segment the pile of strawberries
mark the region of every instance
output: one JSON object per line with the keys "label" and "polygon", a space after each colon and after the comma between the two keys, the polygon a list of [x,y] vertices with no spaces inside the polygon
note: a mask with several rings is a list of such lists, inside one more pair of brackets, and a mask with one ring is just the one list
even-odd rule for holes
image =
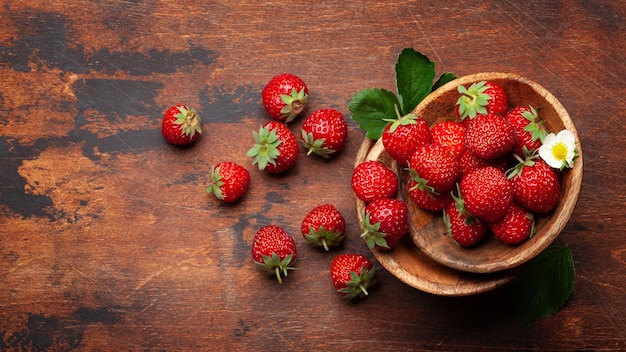
{"label": "pile of strawberries", "polygon": [[[253,131],[254,143],[246,154],[260,170],[274,174],[285,172],[296,164],[301,146],[307,151],[307,155],[314,154],[324,158],[330,158],[343,148],[347,137],[347,126],[343,114],[336,109],[328,108],[315,111],[304,120],[299,135],[295,135],[287,125],[305,110],[308,100],[308,89],[304,81],[296,75],[285,73],[273,77],[262,90],[263,105],[272,120],[262,125],[258,131]],[[267,225],[258,229],[253,240],[251,253],[253,261],[261,269],[276,276],[279,284],[292,268],[297,256],[297,247],[294,238],[277,225]],[[337,254],[331,262],[330,271],[331,281],[339,293],[346,298],[364,297],[368,294],[367,288],[375,282],[375,268],[364,255],[352,254]],[[313,245],[322,247],[327,251],[331,247],[340,245],[345,237],[345,219],[333,204],[323,204],[312,209],[303,220],[301,226],[302,236]],[[224,161],[213,165],[207,192],[226,202],[234,202],[242,198],[248,190],[251,181],[250,174],[245,167],[231,161]],[[168,109],[162,121],[162,135],[168,142],[177,145],[187,145],[195,142],[202,133],[200,118],[193,109],[183,105],[176,105]]]}
{"label": "pile of strawberries", "polygon": [[[494,82],[484,81],[473,84],[469,87],[459,86],[454,118],[430,126],[421,118],[411,113],[386,126],[381,139],[387,153],[410,173],[406,186],[411,199],[421,208],[433,212],[443,211],[443,219],[450,237],[463,247],[473,247],[490,233],[503,242],[512,245],[519,244],[534,235],[535,214],[544,214],[553,210],[559,201],[561,186],[557,172],[538,157],[538,151],[547,132],[533,106],[509,106],[507,95],[503,88]],[[377,197],[386,199],[394,197],[395,191],[388,189],[383,196],[381,182],[374,179],[390,178],[387,182],[391,183],[391,171],[376,161],[368,161],[368,182],[352,182],[357,197],[369,203],[365,209],[366,215],[378,200],[371,196],[373,189],[361,189],[365,183],[381,192]],[[377,245],[387,249],[397,242],[398,233],[393,233],[379,236],[388,239],[385,247],[381,240]],[[354,173],[363,173],[358,165]],[[401,218],[394,218],[397,226]]]}

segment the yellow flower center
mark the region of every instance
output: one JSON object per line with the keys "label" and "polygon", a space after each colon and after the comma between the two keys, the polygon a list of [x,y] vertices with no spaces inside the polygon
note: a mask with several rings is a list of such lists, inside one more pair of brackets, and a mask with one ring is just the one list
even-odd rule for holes
{"label": "yellow flower center", "polygon": [[553,146],[552,150],[552,154],[556,160],[563,161],[565,161],[567,157],[568,152],[568,148],[566,144],[562,142],[559,142]]}

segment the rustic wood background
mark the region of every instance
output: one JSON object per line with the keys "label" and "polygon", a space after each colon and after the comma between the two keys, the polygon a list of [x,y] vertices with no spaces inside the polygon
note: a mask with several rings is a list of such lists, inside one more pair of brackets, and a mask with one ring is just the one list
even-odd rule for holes
{"label": "rustic wood background", "polygon": [[[626,109],[626,2],[622,0],[502,1],[303,1],[76,1],[2,1],[0,16],[0,350],[98,351],[251,350],[328,351],[332,350],[553,351],[626,351],[625,129]],[[549,89],[567,108],[579,131],[586,160],[582,193],[572,219],[555,243],[572,248],[577,274],[573,296],[560,312],[536,323],[521,325],[503,313],[509,303],[500,289],[476,296],[451,298],[428,294],[407,286],[382,269],[379,284],[364,302],[346,303],[332,289],[328,273],[332,254],[353,251],[373,257],[359,238],[350,179],[355,154],[364,135],[350,119],[349,141],[343,153],[329,161],[302,155],[296,168],[282,176],[265,175],[252,167],[245,153],[252,143],[252,131],[268,119],[260,103],[260,89],[274,74],[290,71],[303,77],[311,91],[309,111],[332,106],[350,116],[346,105],[355,92],[370,87],[394,89],[394,61],[405,46],[420,51],[436,62],[437,72],[451,71],[459,76],[482,71],[513,72],[532,79]],[[257,271],[248,253],[255,229],[270,223],[279,224],[295,236],[299,247],[298,269],[280,285]],[[325,253],[307,245],[299,233],[300,221],[312,207],[327,202],[335,204],[346,217],[349,239],[336,253]],[[249,166],[253,181],[248,195],[238,204],[221,204],[204,193],[211,165],[226,158]],[[195,146],[180,149],[166,144],[160,134],[160,119],[167,106],[181,102],[195,107],[204,120],[204,134]],[[302,117],[290,126],[298,132]]]}

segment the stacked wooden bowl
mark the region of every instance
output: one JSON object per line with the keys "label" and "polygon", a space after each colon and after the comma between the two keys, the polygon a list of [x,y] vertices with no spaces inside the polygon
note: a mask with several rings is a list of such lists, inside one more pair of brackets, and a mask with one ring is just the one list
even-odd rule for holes
{"label": "stacked wooden bowl", "polygon": [[[406,284],[426,292],[448,296],[463,296],[485,292],[511,281],[519,270],[520,266],[533,258],[550,245],[563,229],[571,216],[578,198],[582,182],[583,164],[581,147],[576,129],[569,115],[560,102],[543,87],[532,81],[514,74],[493,72],[473,74],[456,79],[439,88],[420,103],[413,111],[430,125],[454,116],[454,105],[459,96],[457,89],[459,85],[468,86],[474,82],[491,81],[501,85],[507,93],[510,106],[532,106],[540,109],[540,116],[548,130],[554,133],[566,128],[573,133],[577,143],[578,155],[573,168],[564,170],[561,175],[561,199],[556,208],[546,215],[536,216],[536,232],[533,237],[516,246],[508,245],[490,237],[474,248],[464,248],[455,243],[446,233],[441,214],[422,210],[409,198],[406,186],[408,172],[402,168],[386,153],[381,141],[372,141],[365,138],[357,154],[355,165],[367,160],[379,160],[398,175],[401,183],[398,197],[405,201],[410,211],[409,235],[390,251],[372,250],[378,262],[388,271]],[[356,198],[356,210],[360,221],[366,203]]]}

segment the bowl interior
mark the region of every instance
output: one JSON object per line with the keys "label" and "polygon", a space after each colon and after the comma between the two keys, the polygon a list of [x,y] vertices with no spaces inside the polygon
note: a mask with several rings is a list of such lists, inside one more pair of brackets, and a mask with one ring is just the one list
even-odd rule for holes
{"label": "bowl interior", "polygon": [[535,82],[513,74],[499,73],[481,73],[462,77],[443,86],[423,100],[413,112],[425,119],[430,126],[440,120],[453,119],[455,103],[459,96],[457,86],[461,84],[466,86],[472,83],[485,80],[492,81],[502,86],[507,94],[510,106],[526,106],[531,105],[539,110],[539,115],[550,132],[557,132],[563,129],[569,129],[576,138],[579,155],[572,169],[567,169],[560,173],[561,181],[561,199],[556,208],[548,214],[536,216],[536,234],[531,238],[516,246],[507,245],[499,241],[492,236],[488,236],[476,246],[472,248],[462,248],[448,236],[444,236],[445,228],[440,213],[434,213],[422,210],[411,200],[406,189],[407,171],[401,171],[402,189],[411,214],[410,225],[410,234],[414,243],[427,255],[443,265],[459,270],[478,273],[490,273],[515,267],[533,258],[553,242],[570,218],[578,198],[582,181],[582,153],[577,132],[568,113],[554,96]]}

